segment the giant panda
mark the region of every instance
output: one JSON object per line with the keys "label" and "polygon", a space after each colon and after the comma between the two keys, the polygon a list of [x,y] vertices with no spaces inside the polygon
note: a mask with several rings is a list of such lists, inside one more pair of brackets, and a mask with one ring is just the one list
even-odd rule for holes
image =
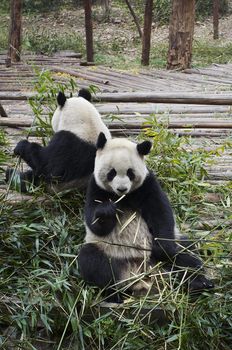
{"label": "giant panda", "polygon": [[[107,138],[111,137],[109,130],[103,122],[100,115],[91,102],[91,93],[86,89],[81,89],[77,97],[66,98],[65,94],[60,91],[57,97],[58,106],[54,113],[51,121],[53,130],[55,133],[46,147],[43,147],[37,143],[26,140],[21,140],[16,146],[14,150],[14,154],[20,157],[32,168],[25,172],[19,172],[16,177],[20,178],[20,182],[21,192],[27,192],[28,186],[32,183],[36,186],[40,184],[42,179],[48,185],[47,187],[56,191],[60,191],[71,188],[76,188],[81,189],[86,187],[88,180],[94,169],[94,162],[96,151],[96,144],[99,133],[104,132]],[[15,170],[8,168],[6,176],[8,183],[11,176],[15,176]]]}
{"label": "giant panda", "polygon": [[112,295],[113,301],[119,301],[121,297],[118,293],[114,293],[114,286],[123,285],[123,281],[130,285],[129,290],[136,293],[152,286],[146,281],[131,283],[131,278],[138,281],[138,275],[148,273],[148,267],[153,267],[159,262],[163,262],[167,269],[178,271],[177,275],[181,279],[185,279],[190,291],[195,291],[214,287],[213,283],[204,276],[201,260],[194,254],[176,243],[177,234],[173,212],[167,196],[163,191],[156,177],[146,166],[144,156],[150,152],[151,144],[148,140],[138,144],[127,139],[117,138],[108,140],[102,132],[98,137],[94,172],[88,185],[85,208],[85,220],[86,232],[85,241],[80,250],[78,259],[80,274],[86,283],[105,289]]}

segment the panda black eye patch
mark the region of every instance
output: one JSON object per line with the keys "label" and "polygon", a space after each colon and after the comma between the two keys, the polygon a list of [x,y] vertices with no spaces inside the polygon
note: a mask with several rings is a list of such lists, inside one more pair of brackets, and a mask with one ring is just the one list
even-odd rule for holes
{"label": "panda black eye patch", "polygon": [[115,169],[114,168],[110,170],[107,175],[107,179],[108,181],[112,181],[113,179],[116,175],[117,174]]}
{"label": "panda black eye patch", "polygon": [[135,178],[135,175],[133,169],[129,168],[127,171],[127,175],[132,182]]}

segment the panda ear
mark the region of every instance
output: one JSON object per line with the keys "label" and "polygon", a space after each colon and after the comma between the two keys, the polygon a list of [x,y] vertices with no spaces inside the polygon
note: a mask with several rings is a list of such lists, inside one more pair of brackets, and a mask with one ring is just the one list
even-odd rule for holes
{"label": "panda ear", "polygon": [[96,145],[97,149],[103,149],[107,141],[107,140],[104,133],[102,132],[101,132],[98,137],[97,143]]}
{"label": "panda ear", "polygon": [[59,92],[57,96],[57,100],[58,104],[61,108],[63,107],[66,101],[66,97],[64,93],[63,92]]}
{"label": "panda ear", "polygon": [[92,98],[90,91],[87,89],[83,88],[79,90],[78,96],[81,97],[82,97],[88,101],[91,102]]}
{"label": "panda ear", "polygon": [[152,145],[150,141],[145,141],[137,145],[137,150],[139,154],[143,156],[148,154],[150,152]]}

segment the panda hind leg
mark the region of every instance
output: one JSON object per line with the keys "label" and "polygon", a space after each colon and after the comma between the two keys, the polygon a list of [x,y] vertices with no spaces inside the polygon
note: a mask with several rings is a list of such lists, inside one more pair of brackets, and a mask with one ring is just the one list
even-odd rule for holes
{"label": "panda hind leg", "polygon": [[106,302],[121,303],[122,299],[120,291],[117,291],[116,287],[114,286],[116,282],[120,281],[121,271],[123,267],[122,262],[118,259],[114,258],[110,258],[93,243],[86,243],[81,249],[79,253],[78,260],[79,271],[81,276],[87,284],[96,286],[100,288],[105,290]]}
{"label": "panda hind leg", "polygon": [[204,290],[208,290],[214,288],[214,283],[209,279],[205,276],[202,262],[197,256],[187,252],[178,252],[175,258],[175,264],[179,269],[184,268],[188,268],[188,272],[181,272],[180,271],[179,276],[182,280],[183,276],[185,280],[185,285],[188,286],[188,289],[190,293],[196,293],[200,292]]}

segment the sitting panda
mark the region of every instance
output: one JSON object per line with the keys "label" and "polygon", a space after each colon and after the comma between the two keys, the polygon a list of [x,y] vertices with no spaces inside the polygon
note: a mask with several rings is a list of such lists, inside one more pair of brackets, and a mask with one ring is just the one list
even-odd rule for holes
{"label": "sitting panda", "polygon": [[[111,138],[110,132],[102,120],[100,115],[91,102],[91,93],[86,89],[81,89],[77,97],[66,98],[65,94],[60,91],[57,97],[58,106],[52,118],[52,127],[55,133],[47,146],[43,147],[37,143],[26,140],[19,141],[14,150],[14,154],[21,157],[27,163],[31,169],[25,172],[19,172],[21,192],[27,192],[28,184],[40,185],[42,179],[51,188],[56,191],[60,191],[71,188],[76,188],[81,189],[86,187],[88,180],[94,169],[94,162],[96,151],[96,144],[99,133],[104,132],[107,138]],[[11,176],[15,176],[15,169],[8,169],[6,175],[7,182],[9,182]]]}
{"label": "sitting panda", "polygon": [[[88,185],[85,209],[85,219],[86,231],[85,244],[81,247],[78,259],[80,274],[86,283],[106,289],[117,296],[110,301],[120,301],[120,294],[113,292],[115,285],[119,286],[130,279],[148,271],[148,266],[154,266],[159,262],[164,262],[168,269],[179,271],[178,276],[187,280],[190,291],[212,288],[213,284],[202,274],[202,262],[197,256],[177,244],[175,240],[175,222],[171,206],[166,195],[162,190],[154,174],[146,168],[144,157],[150,152],[151,143],[147,141],[137,144],[126,139],[118,138],[108,140],[102,132],[98,137],[94,172]],[[147,281],[140,283],[130,283],[130,290],[138,293],[140,289],[148,288]],[[186,272],[189,268],[192,272]]]}

